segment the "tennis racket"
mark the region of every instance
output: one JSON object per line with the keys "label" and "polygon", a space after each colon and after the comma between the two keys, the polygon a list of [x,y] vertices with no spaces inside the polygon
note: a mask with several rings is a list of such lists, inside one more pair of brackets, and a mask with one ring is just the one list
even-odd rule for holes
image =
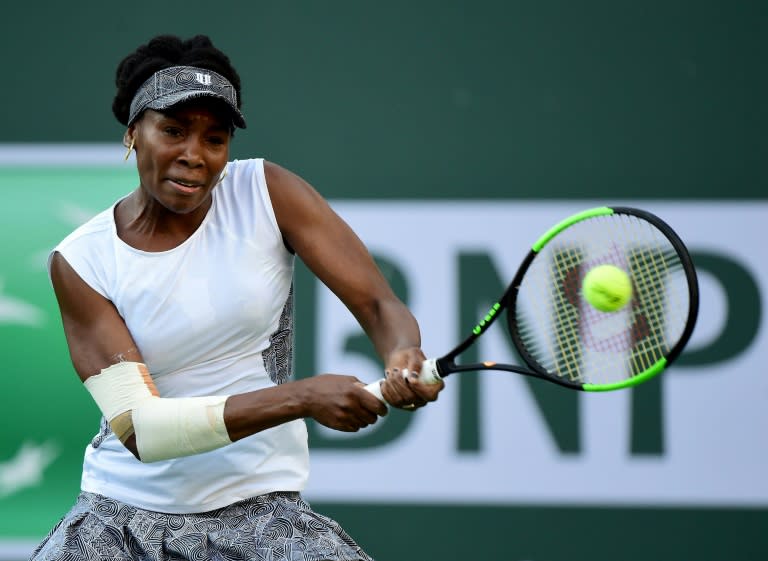
{"label": "tennis racket", "polygon": [[[683,242],[670,226],[650,212],[628,207],[598,207],[575,214],[554,225],[535,242],[505,292],[460,344],[443,356],[424,361],[420,374],[420,381],[432,383],[457,372],[493,370],[511,372],[540,378],[571,389],[595,392],[633,387],[658,375],[678,357],[692,334],[697,316],[699,302],[697,276],[690,256]],[[582,293],[582,281],[589,271],[600,265],[613,265],[626,273],[631,283],[631,296],[624,306],[613,312],[602,312],[588,302]],[[481,363],[459,364],[456,359],[485,333],[505,311],[509,336],[525,366],[486,361]],[[383,401],[380,380],[365,387]]]}

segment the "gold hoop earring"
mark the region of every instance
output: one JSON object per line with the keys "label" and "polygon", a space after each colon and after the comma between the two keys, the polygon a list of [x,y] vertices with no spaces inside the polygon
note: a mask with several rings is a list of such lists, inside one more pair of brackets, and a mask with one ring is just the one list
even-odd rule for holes
{"label": "gold hoop earring", "polygon": [[129,158],[132,151],[134,147],[135,139],[131,139],[130,146],[129,144],[128,149],[125,155],[124,159],[126,162]]}

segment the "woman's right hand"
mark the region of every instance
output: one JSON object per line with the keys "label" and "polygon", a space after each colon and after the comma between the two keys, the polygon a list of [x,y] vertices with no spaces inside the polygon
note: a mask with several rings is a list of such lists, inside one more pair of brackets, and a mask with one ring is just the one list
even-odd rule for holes
{"label": "woman's right hand", "polygon": [[307,408],[307,415],[326,427],[345,432],[355,432],[375,423],[379,416],[387,415],[387,407],[378,399],[365,389],[365,385],[354,376],[331,374],[321,374],[296,382],[305,389],[301,396],[306,400]]}

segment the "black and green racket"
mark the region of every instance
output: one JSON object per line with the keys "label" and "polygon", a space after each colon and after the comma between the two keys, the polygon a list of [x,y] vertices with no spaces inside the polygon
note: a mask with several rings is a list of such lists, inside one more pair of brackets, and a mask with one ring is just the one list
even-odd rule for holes
{"label": "black and green racket", "polygon": [[[492,370],[513,372],[536,377],[573,389],[588,391],[610,391],[635,386],[658,375],[678,357],[691,336],[698,313],[698,288],[696,272],[685,245],[668,224],[647,211],[626,207],[598,207],[575,214],[556,224],[537,240],[499,301],[494,304],[465,340],[444,356],[424,361],[420,376],[421,381],[433,383],[456,372]],[[505,309],[510,338],[527,367],[488,361],[459,365],[457,358],[483,335]],[[383,400],[379,380],[365,387]]]}

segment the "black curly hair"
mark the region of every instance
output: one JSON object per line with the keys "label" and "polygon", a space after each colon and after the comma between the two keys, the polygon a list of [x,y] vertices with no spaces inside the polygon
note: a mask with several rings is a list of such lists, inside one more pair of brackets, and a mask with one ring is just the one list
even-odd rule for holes
{"label": "black curly hair", "polygon": [[241,104],[241,84],[239,75],[232,65],[228,56],[214,46],[210,38],[205,35],[198,35],[186,40],[173,35],[159,35],[139,47],[120,62],[117,68],[115,81],[117,89],[112,105],[113,114],[121,124],[127,125],[129,117],[130,104],[138,88],[157,71],[174,66],[192,66],[214,71],[228,79],[236,90],[238,109]]}

